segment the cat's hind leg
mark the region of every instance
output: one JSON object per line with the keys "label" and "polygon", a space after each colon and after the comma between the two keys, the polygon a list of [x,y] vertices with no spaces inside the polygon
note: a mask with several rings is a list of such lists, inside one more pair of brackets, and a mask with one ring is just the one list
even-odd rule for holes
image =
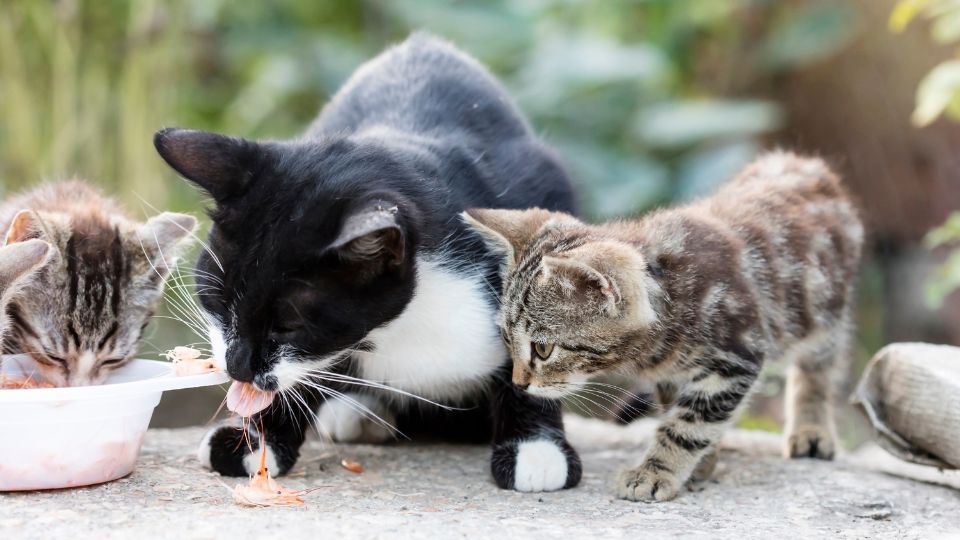
{"label": "cat's hind leg", "polygon": [[791,458],[808,457],[829,460],[836,454],[836,439],[833,408],[833,384],[832,377],[837,359],[847,353],[846,324],[837,329],[829,331],[799,344],[793,354],[793,363],[788,367],[785,397],[786,414],[784,456]]}
{"label": "cat's hind leg", "polygon": [[361,394],[343,394],[343,398],[335,397],[327,399],[321,406],[316,416],[316,428],[322,437],[328,437],[336,442],[373,444],[387,442],[400,434],[396,429],[396,417],[377,396]]}

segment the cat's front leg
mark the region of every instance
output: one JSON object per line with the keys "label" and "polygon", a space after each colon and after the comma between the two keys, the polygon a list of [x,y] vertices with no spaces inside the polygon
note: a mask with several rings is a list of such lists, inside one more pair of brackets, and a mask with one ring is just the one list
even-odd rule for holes
{"label": "cat's front leg", "polygon": [[267,445],[266,465],[271,475],[276,476],[284,474],[292,468],[299,456],[299,452],[312,421],[311,415],[318,405],[317,400],[307,392],[302,392],[305,406],[286,407],[278,398],[263,412],[243,421],[235,420],[230,424],[216,426],[207,433],[199,446],[197,456],[202,465],[226,476],[250,476],[258,470],[261,450],[261,434]]}
{"label": "cat's front leg", "polygon": [[710,462],[709,452],[715,452],[716,443],[742,404],[756,376],[753,366],[746,362],[733,364],[744,369],[719,370],[710,368],[695,373],[689,383],[680,387],[673,407],[656,432],[656,439],[639,467],[622,472],[616,480],[616,492],[618,497],[634,501],[655,502],[673,499],[686,484],[702,461]]}
{"label": "cat's front leg", "polygon": [[582,472],[581,462],[577,453],[565,439],[561,411],[561,404],[557,401],[538,398],[518,389],[507,379],[498,379],[492,411],[494,440],[491,461],[491,471],[497,485],[502,488],[526,492],[552,491],[574,487],[579,483]]}

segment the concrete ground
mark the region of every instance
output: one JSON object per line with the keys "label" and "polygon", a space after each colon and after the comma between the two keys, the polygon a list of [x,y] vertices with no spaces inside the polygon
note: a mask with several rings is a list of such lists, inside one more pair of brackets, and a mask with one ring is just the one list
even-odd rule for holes
{"label": "concrete ground", "polygon": [[[400,444],[384,446],[340,445],[334,452],[312,442],[292,474],[281,481],[291,488],[316,488],[300,508],[246,508],[235,505],[228,489],[242,480],[223,478],[202,469],[192,455],[203,429],[153,430],[148,434],[138,468],[130,477],[112,483],[83,489],[0,495],[0,538],[226,538],[230,539],[365,538],[657,538],[668,537],[737,538],[919,538],[960,537],[960,491],[872,471],[884,456],[849,455],[835,463],[779,459],[776,436],[735,430],[727,437],[715,477],[699,491],[684,493],[675,501],[655,505],[614,500],[606,484],[617,469],[637,461],[640,449],[652,431],[646,420],[625,428],[594,420],[569,418],[570,438],[583,457],[585,475],[579,488],[554,493],[525,494],[499,490],[493,485],[487,469],[488,448],[467,446]],[[340,456],[361,462],[366,470],[358,475],[339,467]],[[933,480],[960,485],[958,477],[927,470]]]}

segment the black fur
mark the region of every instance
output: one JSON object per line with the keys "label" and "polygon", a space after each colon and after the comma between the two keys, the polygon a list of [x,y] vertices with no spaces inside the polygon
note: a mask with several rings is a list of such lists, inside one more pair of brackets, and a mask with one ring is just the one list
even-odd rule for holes
{"label": "black fur", "polygon": [[[166,129],[156,133],[155,144],[162,157],[178,172],[210,193],[216,202],[209,244],[226,271],[206,252],[198,259],[201,304],[225,327],[230,343],[225,357],[231,377],[271,390],[278,383],[268,375],[275,352],[283,345],[293,345],[307,356],[321,356],[366,345],[363,337],[401,314],[414,294],[417,256],[444,251],[457,264],[482,265],[489,281],[490,303],[497,303],[499,257],[489,255],[479,238],[467,231],[458,214],[470,207],[526,208],[535,206],[568,212],[575,211],[570,180],[553,153],[538,140],[501,87],[479,65],[439,40],[417,33],[395,49],[372,61],[333,99],[302,138],[288,141],[255,142],[190,130]],[[509,356],[503,351],[503,372],[489,374],[486,387],[493,393],[462,396],[458,403],[475,405],[465,411],[443,411],[422,406],[396,412],[400,429],[409,434],[431,434],[457,439],[487,439],[494,443],[493,473],[498,485],[511,488],[517,441],[546,435],[562,444],[569,461],[567,488],[580,481],[580,462],[575,452],[564,440],[559,406],[514,390],[508,374]],[[295,463],[307,418],[286,416],[275,403],[251,423],[257,427],[262,420],[282,473]],[[249,448],[236,444],[240,433],[234,428],[223,428],[213,438],[212,466],[225,475],[245,474],[240,462]],[[321,398],[311,394],[311,408],[319,405]],[[376,126],[376,136],[362,136]]]}

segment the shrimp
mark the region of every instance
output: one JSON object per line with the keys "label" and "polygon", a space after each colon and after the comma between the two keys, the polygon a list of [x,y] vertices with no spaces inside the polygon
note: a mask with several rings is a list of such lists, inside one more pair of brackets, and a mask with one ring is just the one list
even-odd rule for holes
{"label": "shrimp", "polygon": [[231,491],[235,500],[239,505],[255,507],[288,506],[288,507],[305,505],[305,502],[301,497],[313,490],[293,490],[285,488],[272,478],[266,466],[266,444],[262,435],[260,444],[261,450],[259,469],[251,478],[247,485],[239,484]]}
{"label": "shrimp", "polygon": [[4,374],[0,374],[0,390],[35,389],[43,389],[56,388],[56,386],[54,385],[39,379],[35,379],[32,375],[23,378],[17,377],[12,377]]}
{"label": "shrimp", "polygon": [[179,346],[169,350],[162,355],[174,363],[174,374],[179,376],[196,375],[218,372],[220,370],[211,359],[203,359],[200,351],[189,347]]}

